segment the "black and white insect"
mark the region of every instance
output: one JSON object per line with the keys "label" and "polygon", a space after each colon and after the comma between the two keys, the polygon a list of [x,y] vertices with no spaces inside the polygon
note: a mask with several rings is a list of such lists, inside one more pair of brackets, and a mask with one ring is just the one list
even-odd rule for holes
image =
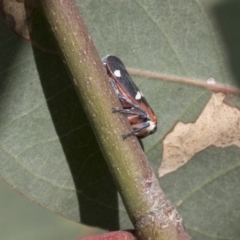
{"label": "black and white insect", "polygon": [[123,140],[130,136],[134,135],[139,138],[143,138],[157,131],[157,118],[153,111],[149,105],[141,92],[135,84],[130,76],[121,60],[117,56],[108,55],[102,59],[103,64],[106,69],[110,81],[119,99],[123,109],[115,108],[114,107],[113,112],[118,112],[124,114],[128,119],[132,127],[132,131],[123,135]]}

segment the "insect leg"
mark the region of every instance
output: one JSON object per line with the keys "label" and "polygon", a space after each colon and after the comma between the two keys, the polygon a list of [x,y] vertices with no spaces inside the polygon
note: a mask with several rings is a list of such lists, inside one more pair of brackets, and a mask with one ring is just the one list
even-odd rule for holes
{"label": "insect leg", "polygon": [[[146,111],[129,101],[120,93],[119,92],[118,88],[115,82],[112,78],[109,78],[110,82],[118,97],[118,98],[122,100],[135,109],[139,110],[142,113],[138,113],[134,112],[133,114],[136,115],[137,115],[141,118],[146,118],[147,116],[147,115]],[[131,114],[127,110],[125,113],[125,110],[121,110],[116,108],[116,110],[114,107],[113,112],[118,112],[126,114]]]}
{"label": "insect leg", "polygon": [[142,130],[150,126],[150,123],[148,122],[144,122],[146,123],[142,123],[142,127],[132,131],[126,134],[122,135],[123,140],[125,140],[127,137],[135,135]]}
{"label": "insect leg", "polygon": [[139,107],[126,99],[123,95],[119,94],[118,93],[118,98],[124,101],[128,104],[134,108],[138,110],[144,114],[144,117],[147,117],[147,114],[145,110],[144,110],[140,107]]}
{"label": "insect leg", "polygon": [[144,119],[142,118],[146,118],[146,114],[141,112],[140,113],[135,111],[131,111],[130,109],[125,109],[113,108],[113,112],[112,110],[113,113],[119,112],[123,114],[130,115],[135,115],[140,117],[138,118]]}

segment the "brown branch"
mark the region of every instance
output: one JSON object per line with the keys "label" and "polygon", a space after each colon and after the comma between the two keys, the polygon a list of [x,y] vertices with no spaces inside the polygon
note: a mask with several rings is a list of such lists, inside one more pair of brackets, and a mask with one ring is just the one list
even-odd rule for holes
{"label": "brown branch", "polygon": [[131,137],[123,141],[121,135],[131,130],[130,126],[125,117],[118,114],[112,114],[112,107],[120,107],[120,104],[109,82],[97,52],[82,18],[79,13],[73,0],[41,0],[42,7],[58,42],[63,56],[71,73],[74,84],[94,130],[100,146],[110,170],[115,180],[130,218],[135,227],[138,239],[186,240],[190,238],[185,231],[180,217],[177,212],[166,199],[163,192],[160,188],[157,180],[136,138]]}

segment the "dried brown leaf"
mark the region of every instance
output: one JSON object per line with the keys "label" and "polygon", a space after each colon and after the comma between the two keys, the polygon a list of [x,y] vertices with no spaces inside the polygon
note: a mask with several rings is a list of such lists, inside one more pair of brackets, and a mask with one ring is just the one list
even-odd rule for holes
{"label": "dried brown leaf", "polygon": [[168,173],[175,171],[180,167],[187,163],[196,153],[210,146],[214,146],[224,148],[233,145],[240,146],[240,111],[236,108],[230,106],[223,102],[226,96],[222,93],[217,93],[212,95],[208,103],[195,123],[189,123],[185,124],[181,122],[177,123],[173,130],[167,135],[163,141],[163,159],[160,167],[158,173],[160,177]]}

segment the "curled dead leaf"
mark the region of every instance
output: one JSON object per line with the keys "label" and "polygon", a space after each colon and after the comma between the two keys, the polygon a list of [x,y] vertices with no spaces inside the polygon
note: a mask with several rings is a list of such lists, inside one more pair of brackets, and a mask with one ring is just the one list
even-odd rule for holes
{"label": "curled dead leaf", "polygon": [[176,171],[180,167],[187,163],[196,153],[210,146],[214,146],[224,148],[233,145],[240,146],[240,111],[236,108],[230,106],[223,102],[226,96],[222,93],[214,93],[211,97],[201,114],[195,123],[191,123],[185,124],[181,122],[177,123],[173,130],[163,139],[163,157],[162,162],[158,170],[159,178],[171,172]]}
{"label": "curled dead leaf", "polygon": [[0,10],[3,16],[5,21],[10,29],[15,33],[22,38],[26,40],[30,40],[31,23],[31,17],[32,11],[35,5],[34,0],[27,1],[21,0],[0,0]]}

